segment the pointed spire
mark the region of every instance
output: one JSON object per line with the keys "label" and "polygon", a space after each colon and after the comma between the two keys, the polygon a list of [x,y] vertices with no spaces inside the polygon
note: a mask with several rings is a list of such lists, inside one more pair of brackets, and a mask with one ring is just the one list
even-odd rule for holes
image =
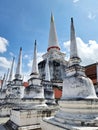
{"label": "pointed spire", "polygon": [[54,17],[51,11],[51,23],[54,22]]}
{"label": "pointed spire", "polygon": [[78,54],[77,49],[77,45],[76,41],[75,32],[73,20],[73,18],[71,18],[71,28],[70,41],[71,39],[70,43],[71,41],[70,46],[70,58],[75,58],[79,57]]}
{"label": "pointed spire", "polygon": [[60,49],[57,36],[56,30],[54,22],[54,18],[51,12],[51,17],[50,26],[49,39],[48,43],[48,47],[47,51],[48,51],[52,48],[56,48],[57,50],[61,50]]}
{"label": "pointed spire", "polygon": [[45,80],[50,81],[50,72],[49,67],[49,63],[48,58],[46,62],[45,69],[46,75],[45,76]]}
{"label": "pointed spire", "polygon": [[21,79],[21,75],[22,65],[22,48],[20,48],[19,56],[18,61],[17,67],[16,70],[15,78],[17,79]]}
{"label": "pointed spire", "polygon": [[6,83],[6,79],[5,81],[6,77],[6,74],[4,74],[2,83],[1,88],[4,89],[5,89]]}
{"label": "pointed spire", "polygon": [[97,86],[98,84],[98,62],[96,62],[96,68],[97,80]]}
{"label": "pointed spire", "polygon": [[9,81],[8,79],[9,82],[12,81],[13,73],[13,69],[15,57],[13,57],[11,68],[9,76]]}
{"label": "pointed spire", "polygon": [[32,70],[31,75],[34,74],[39,74],[38,70],[37,57],[37,44],[35,39],[34,50],[34,54],[33,59]]}
{"label": "pointed spire", "polygon": [[7,73],[6,78],[6,82],[8,79],[9,71],[9,67]]}

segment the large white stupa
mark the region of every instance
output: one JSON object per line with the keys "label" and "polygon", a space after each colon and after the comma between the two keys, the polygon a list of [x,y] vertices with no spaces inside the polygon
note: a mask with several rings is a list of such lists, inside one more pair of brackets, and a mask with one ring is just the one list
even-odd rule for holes
{"label": "large white stupa", "polygon": [[73,23],[73,19],[71,17],[71,31],[70,46],[70,57],[68,66],[65,71],[66,77],[63,82],[63,90],[62,99],[67,99],[72,98],[70,99],[77,98],[96,98],[96,95],[94,87],[92,81],[86,76],[84,67],[83,67],[79,64],[81,61],[80,57],[78,55],[76,40],[75,36],[75,32]]}

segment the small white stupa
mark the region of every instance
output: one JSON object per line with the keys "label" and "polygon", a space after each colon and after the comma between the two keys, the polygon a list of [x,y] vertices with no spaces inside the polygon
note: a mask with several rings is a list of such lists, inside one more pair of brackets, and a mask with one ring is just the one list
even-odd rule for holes
{"label": "small white stupa", "polygon": [[25,88],[24,98],[31,98],[41,100],[41,99],[44,100],[44,89],[42,85],[41,84],[41,79],[39,78],[39,74],[37,62],[37,48],[36,41],[35,39],[34,50],[34,55],[33,60],[32,71],[30,75],[30,79],[28,80],[29,86]]}
{"label": "small white stupa", "polygon": [[50,74],[49,63],[48,59],[47,59],[45,67],[45,80],[42,81],[42,85],[44,86],[44,94],[46,102],[47,105],[51,105],[55,104],[55,100],[54,96],[53,85],[51,81],[50,80]]}
{"label": "small white stupa", "polygon": [[[15,77],[12,82],[11,87],[12,92],[11,93],[10,98],[23,98],[24,93],[24,89],[22,75],[22,48],[20,48],[19,57],[18,56],[18,61],[16,69]],[[12,78],[12,74],[11,77],[9,78]]]}
{"label": "small white stupa", "polygon": [[4,74],[1,86],[0,93],[0,99],[4,99],[6,96],[6,74]]}
{"label": "small white stupa", "polygon": [[13,70],[15,57],[13,57],[12,64],[11,65],[9,77],[8,82],[9,85],[11,81],[12,83],[13,75]]}
{"label": "small white stupa", "polygon": [[5,99],[7,94],[7,87],[8,79],[9,71],[9,67],[7,73],[8,74],[4,74],[1,84],[0,93],[0,99]]}
{"label": "small white stupa", "polygon": [[13,56],[13,59],[11,65],[9,76],[7,87],[6,92],[6,97],[11,97],[12,93],[12,89],[13,79],[13,72],[14,62],[15,58]]}

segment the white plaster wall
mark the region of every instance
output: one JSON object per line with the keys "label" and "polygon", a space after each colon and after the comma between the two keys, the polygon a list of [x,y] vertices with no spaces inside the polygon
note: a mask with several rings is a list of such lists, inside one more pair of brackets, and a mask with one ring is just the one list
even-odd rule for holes
{"label": "white plaster wall", "polygon": [[42,86],[37,86],[39,87],[35,86],[32,86],[30,89],[30,91],[26,92],[28,90],[25,90],[24,94],[24,98],[40,98],[38,99],[43,98],[44,100],[44,91]]}
{"label": "white plaster wall", "polygon": [[63,88],[62,99],[67,99],[70,98],[68,99],[73,98],[97,98],[94,87],[92,81],[88,78],[80,76],[78,77],[73,77],[65,78],[63,82]]}

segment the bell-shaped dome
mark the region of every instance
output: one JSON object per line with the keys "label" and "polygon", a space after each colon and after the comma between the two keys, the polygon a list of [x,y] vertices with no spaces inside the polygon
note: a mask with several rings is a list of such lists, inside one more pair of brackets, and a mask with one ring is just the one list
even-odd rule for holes
{"label": "bell-shaped dome", "polygon": [[62,99],[67,99],[70,98],[68,99],[72,98],[70,99],[75,98],[97,98],[93,84],[91,80],[87,77],[85,77],[80,75],[78,76],[75,77],[75,76],[65,78],[65,79],[63,83],[63,90]]}

